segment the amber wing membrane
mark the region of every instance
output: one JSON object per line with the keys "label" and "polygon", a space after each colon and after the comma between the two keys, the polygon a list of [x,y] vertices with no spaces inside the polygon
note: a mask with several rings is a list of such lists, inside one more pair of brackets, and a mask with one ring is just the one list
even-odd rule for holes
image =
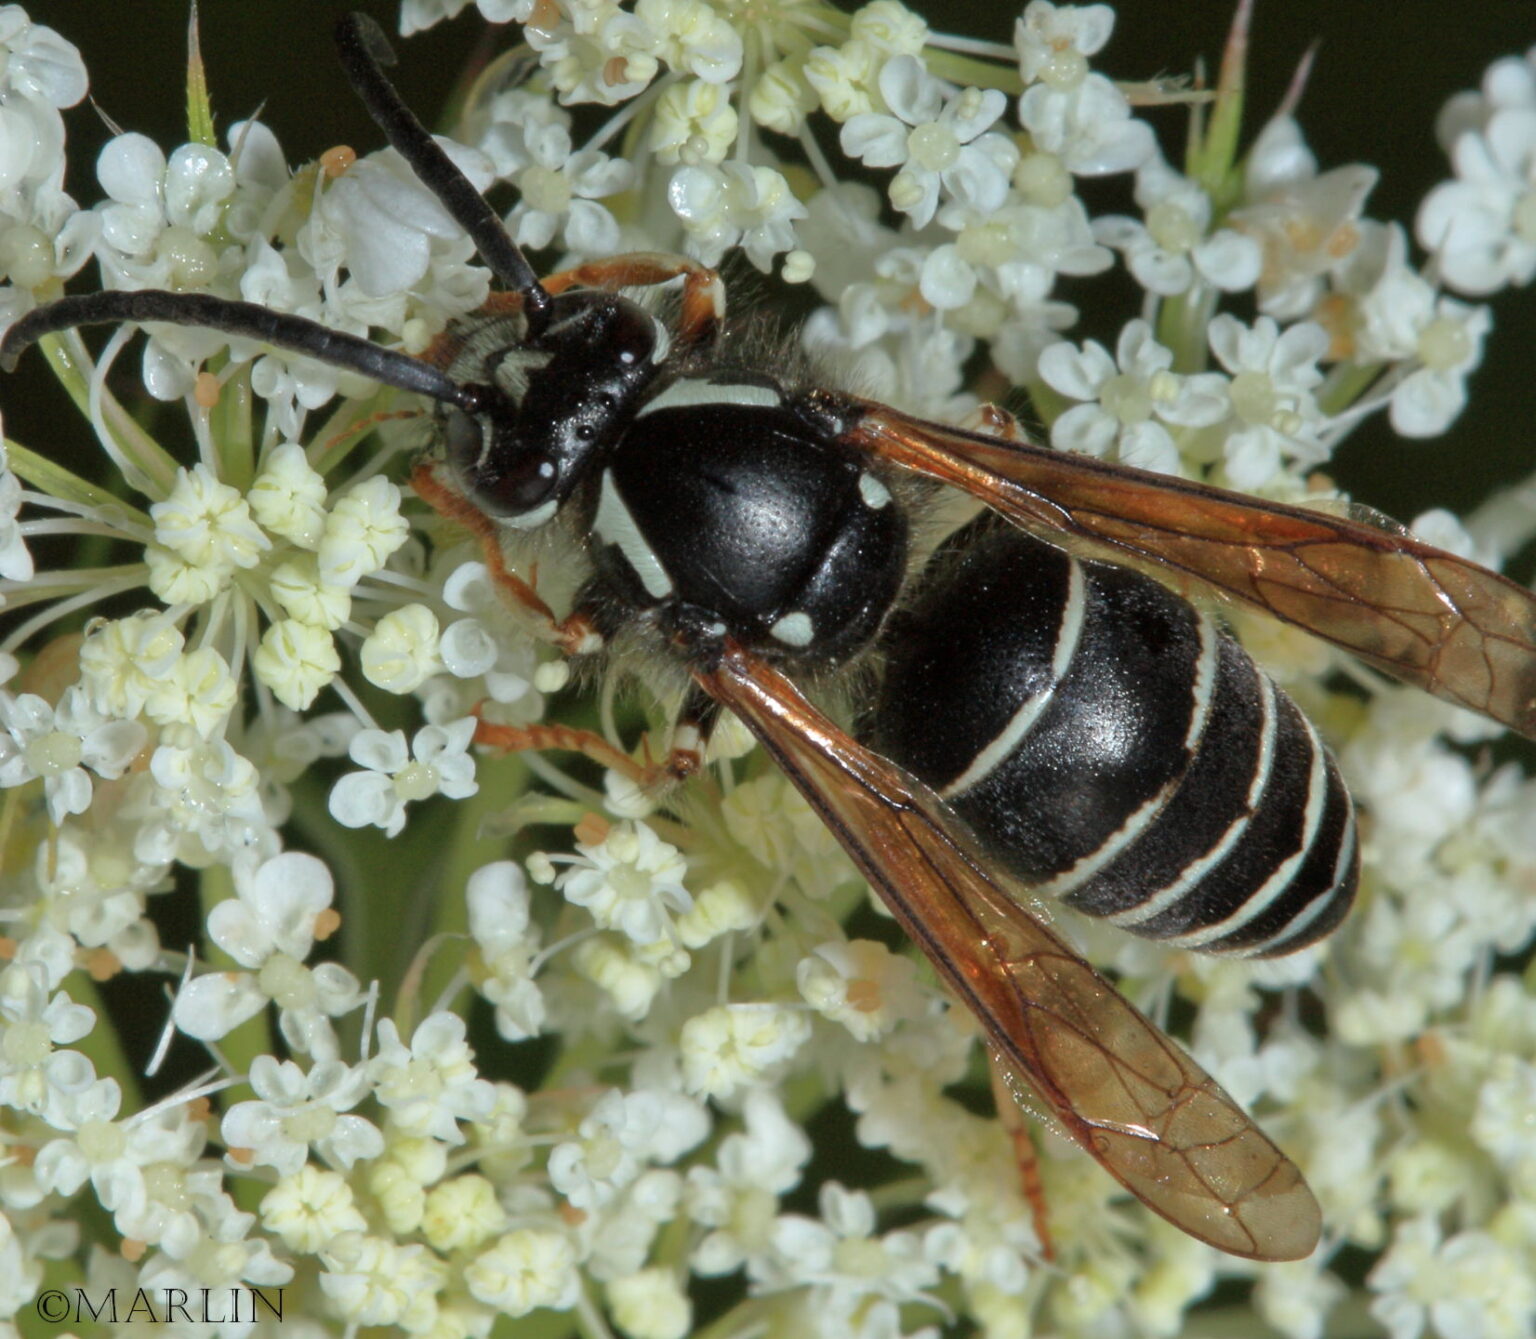
{"label": "amber wing membrane", "polygon": [[1487,716],[1530,738],[1536,738],[1536,595],[1497,573],[1400,533],[1070,453],[998,440],[910,418],[884,406],[872,404],[845,440],[903,467],[967,491],[1015,522],[1044,537],[1066,536],[1085,541],[1112,558],[1169,570],[1290,624],[1305,628],[1402,681]]}
{"label": "amber wing membrane", "polygon": [[1182,1230],[1229,1253],[1261,1260],[1301,1259],[1313,1250],[1320,1234],[1320,1209],[1298,1170],[1199,1066],[1031,913],[972,856],[937,800],[893,764],[858,744],[812,707],[778,671],[730,644],[717,670],[695,672],[702,687],[745,722],[822,817],[903,926],[963,1002],[974,1011],[1005,1068],[1022,1078],[1051,1114],[1132,1193]]}

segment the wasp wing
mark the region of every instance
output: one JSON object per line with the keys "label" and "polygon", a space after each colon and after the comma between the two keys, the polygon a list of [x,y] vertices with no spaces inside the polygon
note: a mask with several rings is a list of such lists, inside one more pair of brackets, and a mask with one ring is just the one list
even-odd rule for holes
{"label": "wasp wing", "polygon": [[1318,1206],[1299,1171],[1202,1069],[1000,884],[968,850],[938,801],[891,763],[851,739],[814,708],[780,672],[729,642],[717,669],[694,672],[704,691],[740,716],[813,806],[946,982],[979,1019],[1006,1068],[1022,1076],[1053,1116],[1133,1194],[1181,1229],[1229,1253],[1264,1260],[1301,1259],[1314,1249],[1321,1229]]}
{"label": "wasp wing", "polygon": [[1536,596],[1506,577],[1408,536],[1349,520],[1022,442],[1007,442],[911,418],[873,402],[843,440],[907,469],[965,490],[1033,533],[1081,538],[1114,557],[1188,576],[1246,605],[1314,633],[1401,680],[1536,739]]}

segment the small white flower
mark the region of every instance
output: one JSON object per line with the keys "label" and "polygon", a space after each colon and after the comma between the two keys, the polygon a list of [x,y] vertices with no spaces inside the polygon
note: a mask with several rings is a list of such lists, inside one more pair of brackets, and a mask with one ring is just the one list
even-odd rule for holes
{"label": "small white flower", "polygon": [[1130,465],[1177,474],[1181,467],[1178,447],[1170,428],[1205,427],[1221,421],[1230,412],[1225,385],[1220,374],[1179,375],[1172,371],[1173,353],[1157,342],[1148,323],[1135,319],[1122,328],[1114,361],[1098,343],[1088,340],[1080,350],[1067,343],[1052,344],[1039,355],[1039,375],[1052,389],[1082,402],[1063,412],[1052,426],[1052,443],[1058,448],[1102,456],[1113,454]]}
{"label": "small white flower", "polygon": [[1353,163],[1321,174],[1295,120],[1279,116],[1262,128],[1245,164],[1247,203],[1232,211],[1228,220],[1233,227],[1256,238],[1264,252],[1264,266],[1258,287],[1261,312],[1282,321],[1302,320],[1312,312],[1324,290],[1324,279],[1348,263],[1361,238],[1361,216],[1364,204],[1379,175],[1375,168]]}
{"label": "small white flower", "polygon": [[215,858],[232,859],[273,839],[261,804],[260,780],[252,763],[222,738],[199,739],[190,728],[166,730],[163,743],[151,754],[148,771],[154,787],[152,809],[136,840],[135,854],[142,862],[153,863],[179,859],[200,866]]}
{"label": "small white flower", "polygon": [[537,713],[538,699],[530,694],[537,665],[531,640],[513,617],[482,562],[460,563],[443,582],[443,600],[450,608],[467,615],[450,623],[443,631],[439,650],[445,669],[457,678],[472,679],[483,675],[486,693],[501,704],[522,703],[523,708]]}
{"label": "small white flower", "polygon": [[473,758],[467,751],[478,723],[470,716],[444,727],[426,726],[417,731],[408,750],[404,732],[363,729],[353,736],[348,751],[352,760],[368,770],[344,775],[332,789],[328,806],[333,817],[348,827],[378,826],[393,837],[405,826],[407,803],[424,800],[439,793],[455,800],[477,793]]}
{"label": "small white flower", "polygon": [[473,1052],[465,1040],[466,1022],[455,1014],[440,1011],[425,1018],[413,1032],[409,1049],[401,1041],[392,1019],[381,1019],[377,1028],[378,1051],[365,1067],[376,1099],[389,1113],[392,1126],[408,1135],[432,1138],[453,1146],[465,1140],[457,1122],[481,1120],[488,1116],[494,1103],[494,1087],[479,1077],[473,1062]]}
{"label": "small white flower", "polygon": [[521,1227],[508,1232],[464,1267],[463,1280],[472,1298],[514,1320],[540,1307],[566,1311],[576,1302],[581,1286],[575,1249],[567,1233],[547,1228]]}
{"label": "small white flower", "polygon": [[1459,133],[1451,149],[1455,180],[1437,185],[1423,201],[1414,226],[1420,243],[1435,255],[1441,275],[1453,287],[1473,295],[1490,294],[1506,286],[1527,284],[1536,273],[1536,106],[1511,106],[1494,112],[1483,128]]}
{"label": "small white flower", "polygon": [[641,94],[660,68],[660,36],[640,16],[622,10],[616,0],[589,0],[563,12],[558,26],[531,25],[524,30],[525,37],[538,53],[545,70],[565,105],[592,101],[612,106]]}
{"label": "small white flower", "polygon": [[110,202],[99,206],[101,241],[98,258],[117,288],[206,288],[218,275],[219,261],[217,249],[205,239],[220,223],[224,204],[235,192],[236,179],[227,157],[215,148],[200,144],[182,144],[167,157],[159,147],[142,134],[128,133],[110,140],[97,160],[97,175]]}
{"label": "small white flower", "polygon": [[55,1050],[88,1036],[95,1023],[95,1014],[88,1006],[74,1002],[63,992],[48,994],[42,972],[21,963],[11,963],[0,971],[0,1021],[5,1026],[0,1047],[0,1101],[18,1109],[38,1113],[54,1092],[78,1091],[95,1077],[88,1060],[77,1052]]}
{"label": "small white flower", "polygon": [[1408,370],[1390,388],[1389,412],[1394,429],[1403,436],[1426,437],[1443,432],[1466,404],[1466,379],[1481,362],[1483,340],[1492,323],[1487,307],[1473,307],[1437,294],[1431,282],[1408,267],[1406,237],[1397,225],[1371,231],[1356,260],[1339,277],[1342,291],[1360,291],[1350,332],[1353,342],[1352,361],[1363,363],[1374,361],[1404,363]]}
{"label": "small white flower", "polygon": [[1094,222],[1095,239],[1122,252],[1133,275],[1145,289],[1160,296],[1178,296],[1199,280],[1230,293],[1253,287],[1261,273],[1262,251],[1255,239],[1228,228],[1210,232],[1212,207],[1208,193],[1155,157],[1138,170],[1136,196],[1144,216],[1141,222],[1122,216],[1104,216]]}
{"label": "small white flower", "polygon": [[1251,492],[1266,484],[1285,460],[1305,469],[1326,459],[1327,451],[1318,437],[1325,421],[1313,393],[1324,376],[1316,364],[1328,351],[1328,335],[1314,322],[1302,322],[1282,329],[1266,315],[1247,328],[1232,315],[1220,314],[1211,321],[1208,333],[1211,349],[1230,375],[1231,425],[1224,446],[1227,473],[1234,487]]}
{"label": "small white flower", "polygon": [[675,920],[680,943],[688,949],[697,950],[725,934],[750,930],[759,922],[762,912],[749,889],[735,880],[727,879],[707,886],[695,897],[693,906]]}
{"label": "small white flower", "polygon": [[391,610],[382,616],[362,643],[360,657],[363,674],[373,684],[392,693],[405,694],[413,691],[441,668],[438,652],[440,639],[438,623],[430,609],[418,602]]}
{"label": "small white flower", "polygon": [[0,694],[0,788],[9,788],[42,778],[50,817],[57,826],[70,814],[84,814],[90,806],[93,792],[91,773],[105,780],[119,778],[145,745],[148,733],[138,721],[114,719],[96,709],[83,688],[75,684],[65,690],[55,708],[35,694]]}
{"label": "small white flower", "polygon": [[1517,1336],[1529,1332],[1531,1315],[1536,1312],[1536,1288],[1519,1252],[1484,1231],[1466,1231],[1444,1240],[1433,1217],[1419,1217],[1401,1224],[1394,1236],[1392,1246],[1371,1271],[1367,1283],[1378,1295],[1369,1308],[1373,1317],[1385,1327],[1393,1339],[1416,1339],[1425,1332],[1426,1320],[1440,1336],[1461,1335]]}
{"label": "small white flower", "polygon": [[1133,117],[1125,97],[1110,80],[1089,70],[1087,59],[1107,42],[1113,27],[1113,12],[1107,5],[1057,6],[1044,0],[1031,0],[1015,27],[1014,44],[1019,56],[1019,68],[1026,86],[1019,103],[1019,118],[1040,151],[1058,156],[1071,172],[1081,175],[1098,175],[1135,169],[1157,150],[1150,125]]}
{"label": "small white flower", "polygon": [[176,667],[184,645],[184,637],[170,619],[158,614],[143,614],[102,622],[88,635],[80,651],[81,679],[97,709],[107,714],[127,719],[139,714],[160,683]]}
{"label": "small white flower", "polygon": [[509,1216],[498,1200],[498,1186],[477,1173],[454,1177],[433,1187],[427,1194],[422,1217],[422,1233],[433,1248],[441,1252],[459,1252],[477,1249],[487,1241],[506,1230]]}
{"label": "small white flower", "polygon": [[178,1117],[165,1123],[139,1115],[118,1119],[122,1092],[114,1079],[103,1078],[70,1093],[55,1092],[46,1114],[46,1124],[62,1135],[43,1144],[32,1166],[39,1187],[68,1196],[73,1194],[89,1179],[101,1206],[125,1222],[142,1215],[147,1199],[145,1172],[155,1163],[190,1161]]}
{"label": "small white flower", "polygon": [[9,469],[3,439],[0,437],[0,578],[21,582],[30,581],[34,574],[35,567],[17,517],[22,501],[22,485],[17,476]]}
{"label": "small white flower", "polygon": [[555,161],[542,161],[542,153],[514,177],[519,198],[506,223],[519,245],[537,250],[559,241],[567,249],[583,255],[610,255],[619,245],[619,225],[607,208],[596,201],[622,192],[630,185],[633,169],[629,163],[592,149],[568,152]]}
{"label": "small white flower", "polygon": [[350,587],[363,577],[379,570],[390,556],[405,543],[409,536],[409,526],[400,512],[401,494],[399,488],[382,475],[372,475],[355,486],[336,501],[327,517],[318,552],[320,574],[323,581]]}
{"label": "small white flower", "polygon": [[1476,1111],[1468,1132],[1503,1167],[1515,1169],[1536,1159],[1536,1132],[1530,1115],[1536,1108],[1536,1065],[1515,1055],[1503,1054],[1495,1057],[1477,1095]]}
{"label": "small white flower", "polygon": [[602,935],[595,935],[576,944],[571,955],[572,967],[606,993],[621,1017],[634,1021],[645,1017],[663,983],[663,976],[655,964],[641,960],[637,948],[628,941]]}
{"label": "small white flower", "polygon": [[312,855],[287,851],[259,864],[247,858],[232,866],[236,897],[219,903],[208,915],[209,936],[246,971],[206,973],[184,984],[172,1007],[172,1018],[179,1030],[201,1040],[216,1040],[272,1002],[277,1003],[283,1034],[296,1049],[321,1058],[334,1058],[337,1046],[328,1020],[352,1009],[360,1002],[362,993],[353,975],[332,962],[309,968],[303,965],[317,939],[329,936],[338,921],[331,907],[333,884],[327,867]]}
{"label": "small white flower", "polygon": [[145,714],[161,726],[190,725],[202,739],[209,740],[221,732],[239,700],[239,686],[222,656],[213,647],[203,646],[178,657],[170,672],[158,679],[145,704]]}
{"label": "small white flower", "polygon": [[710,1230],[695,1250],[691,1263],[696,1271],[709,1277],[732,1272],[748,1261],[762,1258],[770,1248],[778,1197],[798,1185],[812,1149],[803,1129],[788,1118],[778,1097],[770,1088],[751,1088],[742,1103],[743,1131],[729,1135],[720,1145],[714,1167],[694,1166],[688,1173],[687,1209],[692,1220]]}
{"label": "small white flower", "polygon": [[1349,1292],[1338,1276],[1314,1260],[1274,1264],[1260,1273],[1254,1292],[1255,1307],[1264,1320],[1289,1339],[1324,1339],[1328,1316]]}
{"label": "small white flower", "polygon": [[[364,299],[383,299],[391,309],[396,327],[405,313],[401,295],[421,286],[435,266],[454,267],[466,265],[470,248],[461,228],[434,194],[391,148],[362,157],[323,192],[299,237],[320,274],[338,275],[343,266]],[[438,144],[479,190],[487,189],[493,181],[491,162],[479,151],[438,136]]]}
{"label": "small white flower", "polygon": [[334,1239],[321,1253],[320,1286],[336,1316],[351,1327],[391,1326],[412,1334],[427,1333],[439,1318],[439,1298],[448,1278],[448,1265],[421,1243],[400,1243],[388,1238],[369,1234],[346,1234]]}
{"label": "small white flower", "polygon": [[765,1003],[715,1006],[691,1017],[682,1027],[678,1044],[685,1085],[690,1091],[705,1097],[726,1098],[743,1088],[768,1082],[811,1036],[810,1022],[803,1010]]}
{"label": "small white flower", "polygon": [[181,469],[167,498],[150,506],[150,514],[155,522],[155,541],[194,566],[226,573],[255,566],[272,544],[253,519],[245,497],[237,490],[222,482],[202,463],[189,470]]}
{"label": "small white flower", "polygon": [[87,74],[78,49],[50,27],[31,22],[21,6],[7,6],[0,34],[6,53],[6,59],[0,71],[0,92],[21,97],[57,109],[75,106],[87,92]]}
{"label": "small white flower", "polygon": [[243,861],[234,868],[235,898],[220,902],[209,915],[209,933],[216,943],[238,963],[248,968],[257,968],[276,952],[300,961],[307,957],[317,938],[326,932],[333,895],[333,884],[328,868],[314,856],[298,852],[285,852],[255,866]]}
{"label": "small white flower", "polygon": [[512,861],[499,861],[480,867],[466,883],[470,933],[478,946],[489,977],[479,984],[479,990],[495,1007],[498,1033],[508,1041],[519,1041],[538,1034],[545,1024],[545,1002],[532,974],[540,939],[538,928],[530,923],[528,890],[522,870]]}
{"label": "small white flower", "polygon": [[260,1207],[261,1224],[292,1251],[301,1254],[316,1254],[342,1234],[366,1232],[367,1222],[356,1206],[351,1187],[341,1174],[306,1163],[290,1174],[280,1178],[276,1185],[263,1196]]}
{"label": "small white flower", "polygon": [[[276,640],[277,648],[291,648],[284,653],[298,656],[300,664],[313,664],[316,673],[331,660],[324,650],[328,644],[334,653],[334,644],[320,634],[335,631],[350,618],[352,606],[351,587],[323,580],[316,555],[303,553],[277,565],[270,574],[269,587],[272,595],[290,619],[315,629],[313,633],[301,634],[291,629]],[[296,677],[290,694],[308,690],[301,675]],[[270,665],[269,669],[281,683],[283,671]],[[300,648],[305,645],[311,646],[307,659]]]}
{"label": "small white flower", "polygon": [[579,844],[570,869],[561,874],[556,884],[570,903],[587,908],[600,928],[618,929],[637,945],[647,945],[674,935],[670,914],[686,911],[693,903],[682,882],[688,867],[680,852],[657,836],[651,828],[640,822],[616,824],[598,845]]}
{"label": "small white flower", "polygon": [[601,1098],[578,1127],[576,1139],[561,1143],[551,1150],[547,1169],[551,1185],[577,1208],[591,1210],[609,1203],[619,1191],[635,1180],[647,1162],[669,1163],[700,1142],[709,1132],[709,1118],[700,1104],[681,1094],[651,1089],[625,1093],[613,1089]]}
{"label": "small white flower", "polygon": [[798,245],[792,221],[805,216],[805,207],[796,199],[783,175],[773,168],[733,160],[720,165],[681,166],[673,172],[668,188],[668,202],[686,230],[689,252],[708,265],[717,264],[731,246],[740,246],[758,269],[768,271],[773,257]]}
{"label": "small white flower", "polygon": [[736,140],[739,122],[728,91],[717,84],[696,80],[670,86],[657,99],[655,117],[650,134],[651,148],[658,161],[671,165],[682,163],[720,163]]}
{"label": "small white flower", "polygon": [[925,227],[938,209],[940,186],[969,206],[985,211],[1002,205],[1018,152],[1003,135],[983,135],[1006,109],[1006,97],[996,89],[968,89],[946,102],[940,82],[912,55],[897,55],[886,62],[879,74],[879,89],[891,115],[872,112],[855,115],[842,126],[841,141],[844,152],[870,166],[900,169],[890,185],[891,204],[910,216],[915,227]]}
{"label": "small white flower", "polygon": [[266,530],[306,550],[316,550],[324,533],[326,518],[325,504],[327,491],[324,479],[310,466],[303,447],[293,441],[278,444],[267,454],[263,468],[251,485],[245,498],[254,517]]}
{"label": "small white flower", "polygon": [[742,32],[731,18],[703,0],[636,0],[635,13],[658,38],[658,53],[672,68],[689,73],[700,79],[721,84],[730,83],[741,71],[744,46]]}
{"label": "small white flower", "polygon": [[657,1266],[612,1280],[607,1286],[607,1295],[614,1322],[631,1339],[683,1339],[691,1331],[692,1305],[673,1270]]}
{"label": "small white flower", "polygon": [[333,639],[326,627],[291,617],[275,622],[267,628],[251,660],[252,669],[258,680],[270,690],[280,703],[294,711],[302,711],[311,706],[318,694],[335,679],[341,668],[341,661]]}
{"label": "small white flower", "polygon": [[366,1071],[334,1060],[317,1061],[307,1072],[291,1061],[279,1061],[271,1055],[259,1055],[252,1062],[248,1079],[257,1099],[236,1103],[224,1116],[220,1132],[227,1147],[240,1151],[239,1161],[274,1167],[281,1175],[294,1175],[304,1164],[311,1148],[328,1160],[348,1169],[359,1159],[378,1157],[384,1150],[383,1136],[370,1120],[347,1113],[370,1092]]}
{"label": "small white flower", "polygon": [[871,1294],[904,1303],[920,1296],[938,1281],[937,1269],[923,1254],[921,1240],[915,1233],[899,1231],[877,1236],[874,1206],[865,1192],[848,1190],[833,1180],[824,1183],[819,1194],[820,1220],[797,1215],[782,1215],[775,1223],[773,1234],[777,1270],[786,1278],[816,1278],[824,1305],[841,1318]]}
{"label": "small white flower", "polygon": [[845,122],[855,115],[866,114],[876,110],[880,97],[877,86],[878,76],[888,54],[876,42],[854,38],[837,47],[819,45],[807,54],[802,71],[805,81],[818,97],[822,108],[835,122]]}
{"label": "small white flower", "polygon": [[908,958],[896,956],[876,940],[833,941],[819,946],[796,966],[796,983],[804,1000],[821,1015],[846,1027],[856,1039],[867,1042],[879,1038],[903,1018],[919,1015],[924,1000],[916,985],[915,964]]}

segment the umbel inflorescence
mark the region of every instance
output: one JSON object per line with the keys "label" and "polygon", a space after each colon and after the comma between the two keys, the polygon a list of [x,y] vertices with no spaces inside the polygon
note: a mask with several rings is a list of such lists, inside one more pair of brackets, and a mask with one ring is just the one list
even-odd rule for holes
{"label": "umbel inflorescence", "polygon": [[[1367,817],[1362,907],[1332,942],[1270,965],[1207,961],[1073,923],[1069,928],[1145,1007],[1188,1017],[1192,1050],[1301,1164],[1324,1206],[1325,1246],[1306,1262],[1261,1268],[1219,1255],[1148,1215],[1065,1140],[1040,1137],[1044,1220],[1022,1191],[1008,1134],[986,1115],[982,1058],[967,1017],[867,911],[864,884],[785,779],[727,728],[703,777],[662,796],[634,784],[674,705],[577,684],[504,603],[478,549],[409,494],[409,465],[431,436],[413,400],[326,365],[216,333],[165,326],[46,341],[45,356],[102,447],[101,467],[75,474],[40,440],[8,441],[0,485],[0,890],[7,935],[0,981],[0,1316],[21,1317],[41,1290],[284,1288],[289,1313],[335,1333],[375,1325],[450,1337],[544,1310],[587,1335],[918,1335],[970,1320],[990,1334],[1179,1334],[1220,1278],[1254,1278],[1250,1303],[1207,1318],[1225,1331],[1314,1335],[1365,1308],[1395,1336],[1529,1335],[1536,1312],[1536,1013],[1519,967],[1536,925],[1535,795],[1523,772],[1478,753],[1493,729],[1269,627],[1239,628],[1326,734]],[[438,21],[510,23],[443,147],[551,269],[636,249],[751,267],[815,294],[800,340],[854,388],[913,413],[959,423],[1006,385],[1024,388],[1053,445],[1289,501],[1313,499],[1336,444],[1378,410],[1406,437],[1434,437],[1460,413],[1491,322],[1477,300],[1536,274],[1536,57],[1503,59],[1435,127],[1452,167],[1406,227],[1368,215],[1372,168],[1317,164],[1292,105],[1242,111],[1243,15],[1212,99],[1195,82],[1159,81],[1111,45],[1111,9],[1029,3],[1009,45],[939,34],[901,4],[483,3],[404,6],[402,34]],[[186,143],[160,147],[127,126],[101,153],[95,186],[63,182],[66,108],[82,116],[87,74],[64,34],[0,8],[0,314],[8,322],[67,290],[160,288],[247,300],[416,354],[488,296],[488,274],[443,206],[391,150],[327,152],[254,120],[216,126],[194,47]],[[1466,521],[1430,512],[1417,532],[1496,567],[1536,530],[1530,498],[1516,489]],[[136,1028],[92,983],[132,974],[168,987],[164,1042],[143,1073],[117,1041]],[[1116,273],[1136,286],[1141,314],[1107,336],[1064,298],[1073,280]],[[481,718],[550,745],[580,724],[613,750],[493,757],[472,747]],[[165,905],[197,888],[207,925],[198,945],[161,936]],[[855,1175],[813,1146],[837,1116],[865,1151]],[[524,570],[554,605],[566,598],[559,552],[532,553]],[[207,1061],[177,1087],[157,1076],[173,1034]],[[1123,214],[1089,210],[1083,188],[1100,177],[1127,184]]]}

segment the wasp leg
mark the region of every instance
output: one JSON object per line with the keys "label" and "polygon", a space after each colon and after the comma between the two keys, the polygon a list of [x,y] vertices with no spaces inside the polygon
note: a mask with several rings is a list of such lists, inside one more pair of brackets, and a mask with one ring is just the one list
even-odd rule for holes
{"label": "wasp leg", "polygon": [[560,620],[537,593],[532,584],[507,567],[497,524],[449,484],[442,480],[433,462],[422,462],[412,472],[413,490],[439,515],[466,528],[479,540],[486,566],[496,584],[510,603],[526,617],[535,636],[554,645],[567,656],[593,653],[601,649],[604,641],[589,617],[579,610]]}
{"label": "wasp leg", "polygon": [[1039,1245],[1041,1258],[1048,1262],[1055,1260],[1055,1252],[1049,1225],[1048,1209],[1036,1149],[1025,1123],[1025,1112],[1004,1074],[1004,1063],[994,1050],[988,1049],[988,1067],[998,1118],[1012,1143],[1020,1180],[1021,1193],[1031,1213],[1033,1227]]}
{"label": "wasp leg", "polygon": [[506,725],[484,720],[478,707],[473,711],[477,721],[474,743],[503,752],[556,750],[576,753],[626,777],[643,788],[652,782],[655,768],[636,761],[594,731],[555,724]]}
{"label": "wasp leg", "polygon": [[993,403],[988,402],[978,405],[960,424],[965,430],[1016,443],[1028,442],[1028,438],[1017,419],[1012,413]]}
{"label": "wasp leg", "polygon": [[681,276],[683,282],[678,337],[687,345],[709,343],[717,335],[725,310],[725,289],[717,272],[683,256],[658,252],[637,252],[588,263],[548,276],[542,284],[550,294],[557,294],[575,285],[607,290],[661,285]]}
{"label": "wasp leg", "polygon": [[663,793],[693,775],[701,767],[704,747],[718,713],[712,702],[696,691],[689,694],[672,729],[672,740],[666,756],[658,762],[650,759],[648,746],[642,746],[643,761],[632,758],[595,731],[556,724],[505,725],[485,720],[478,707],[474,712],[477,722],[475,743],[504,752],[550,749],[577,753],[632,781],[642,791],[654,796]]}
{"label": "wasp leg", "polygon": [[681,782],[700,770],[713,731],[720,718],[720,708],[714,700],[694,685],[683,701],[672,727],[668,756],[660,766],[673,781]]}

